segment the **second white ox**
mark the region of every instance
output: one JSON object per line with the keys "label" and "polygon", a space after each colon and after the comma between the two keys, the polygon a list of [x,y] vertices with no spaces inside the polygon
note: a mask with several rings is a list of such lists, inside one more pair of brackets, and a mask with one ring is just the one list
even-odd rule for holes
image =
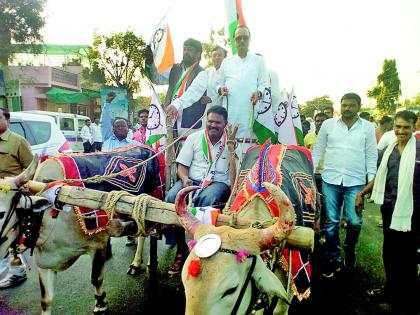
{"label": "second white ox", "polygon": [[[278,297],[278,302],[273,305],[276,314],[286,314],[293,294],[286,291],[282,281],[271,271],[265,265],[259,255],[263,251],[284,245],[286,238],[290,233],[295,223],[295,215],[293,207],[285,194],[277,187],[271,184],[264,184],[278,204],[281,213],[276,224],[262,230],[252,228],[240,230],[225,226],[217,227],[202,224],[186,210],[185,195],[198,187],[188,187],[181,190],[176,199],[176,209],[181,223],[187,232],[197,241],[202,237],[209,234],[217,234],[221,240],[221,245],[218,251],[208,258],[199,258],[194,250],[192,250],[185,263],[182,273],[182,278],[186,296],[186,315],[199,314],[203,315],[210,314],[248,314],[253,306],[253,282],[259,290],[273,297]],[[237,257],[246,251],[247,257]]]}

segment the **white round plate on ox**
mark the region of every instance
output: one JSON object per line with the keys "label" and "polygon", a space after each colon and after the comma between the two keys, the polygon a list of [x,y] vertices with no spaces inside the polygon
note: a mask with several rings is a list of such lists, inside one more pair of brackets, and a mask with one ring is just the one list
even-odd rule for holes
{"label": "white round plate on ox", "polygon": [[209,257],[216,253],[219,249],[221,246],[221,239],[218,235],[214,234],[208,234],[203,236],[202,236],[194,247],[195,252],[198,257],[203,258]]}

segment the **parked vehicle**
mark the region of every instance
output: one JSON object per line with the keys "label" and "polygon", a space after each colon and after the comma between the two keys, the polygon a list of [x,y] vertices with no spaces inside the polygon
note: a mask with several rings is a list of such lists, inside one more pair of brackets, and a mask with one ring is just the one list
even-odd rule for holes
{"label": "parked vehicle", "polygon": [[47,155],[49,156],[72,151],[69,143],[60,130],[52,117],[23,112],[10,112],[10,129],[25,138],[30,143],[33,153],[36,153],[40,156]]}
{"label": "parked vehicle", "polygon": [[82,140],[80,136],[81,129],[85,124],[85,120],[90,118],[82,115],[67,113],[52,112],[46,111],[32,110],[30,111],[25,111],[23,112],[48,116],[53,117],[56,123],[62,132],[65,137],[70,143],[71,147],[74,152],[83,152],[83,147]]}

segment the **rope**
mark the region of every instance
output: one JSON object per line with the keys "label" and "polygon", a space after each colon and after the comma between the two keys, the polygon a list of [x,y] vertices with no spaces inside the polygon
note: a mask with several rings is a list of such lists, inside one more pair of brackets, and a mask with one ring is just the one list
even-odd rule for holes
{"label": "rope", "polygon": [[134,236],[136,237],[141,236],[147,236],[146,222],[146,214],[149,203],[153,200],[158,201],[158,199],[153,197],[146,194],[141,194],[137,196],[134,196],[127,192],[123,191],[112,191],[107,194],[106,202],[105,200],[104,207],[106,212],[109,220],[113,219],[115,212],[115,208],[117,203],[121,197],[126,196],[136,197],[135,198],[132,209],[132,217],[135,221],[137,225],[137,232]]}
{"label": "rope", "polygon": [[112,191],[107,194],[107,196],[106,200],[104,204],[104,209],[106,212],[108,216],[109,220],[112,220],[114,216],[115,212],[115,207],[120,198],[124,196],[130,195],[128,192],[124,191]]}
{"label": "rope", "polygon": [[77,182],[94,183],[99,183],[107,179],[115,178],[141,166],[145,164],[149,161],[153,159],[160,154],[162,154],[168,149],[173,146],[178,142],[190,131],[201,121],[206,114],[206,110],[201,117],[188,129],[180,136],[176,138],[173,142],[167,145],[164,149],[160,151],[143,161],[117,173],[110,174],[105,176],[103,175],[96,175],[88,178],[82,179],[66,179],[62,182],[69,183]]}
{"label": "rope", "polygon": [[146,194],[142,194],[138,196],[137,196],[133,205],[133,207],[132,216],[136,223],[138,228],[137,232],[135,235],[136,237],[141,236],[146,236],[147,234],[146,226],[145,221],[146,217],[146,213],[148,205],[151,200],[159,200],[155,198]]}

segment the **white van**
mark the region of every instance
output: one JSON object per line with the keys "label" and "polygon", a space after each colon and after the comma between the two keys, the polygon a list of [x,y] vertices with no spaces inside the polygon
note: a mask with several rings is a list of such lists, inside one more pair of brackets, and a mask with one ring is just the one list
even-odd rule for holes
{"label": "white van", "polygon": [[33,110],[28,111],[23,112],[50,116],[54,118],[56,123],[59,127],[66,139],[66,140],[70,142],[71,148],[74,152],[83,152],[83,147],[82,140],[80,136],[81,130],[85,124],[85,120],[90,118],[82,115],[68,113],[64,113],[45,111]]}
{"label": "white van", "polygon": [[40,156],[46,155],[51,156],[66,152],[71,152],[70,145],[60,130],[52,117],[41,115],[19,112],[10,112],[10,130],[16,132],[27,140],[31,146],[33,155],[36,153]]}

